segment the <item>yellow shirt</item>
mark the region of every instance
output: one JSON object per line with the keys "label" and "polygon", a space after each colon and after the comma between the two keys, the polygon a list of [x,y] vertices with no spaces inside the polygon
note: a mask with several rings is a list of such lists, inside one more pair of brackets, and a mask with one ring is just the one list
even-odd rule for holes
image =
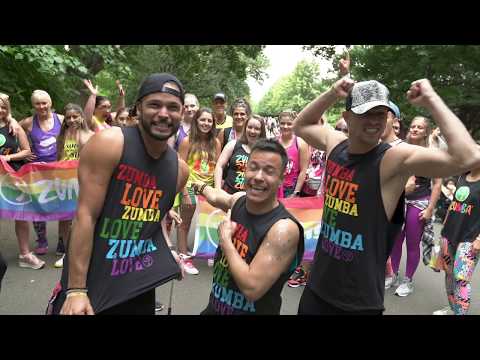
{"label": "yellow shirt", "polygon": [[215,185],[214,184],[214,173],[216,161],[208,161],[208,153],[205,151],[197,152],[192,152],[189,156],[187,163],[189,167],[190,171],[190,175],[187,183],[187,187],[190,187],[192,182],[197,181],[201,181],[211,186]]}
{"label": "yellow shirt", "polygon": [[234,126],[233,125],[233,118],[231,116],[227,115],[226,116],[225,121],[220,125],[216,124],[216,129],[218,130],[226,128]]}
{"label": "yellow shirt", "polygon": [[66,139],[64,145],[63,155],[62,160],[78,160],[79,158],[79,147],[77,142],[73,139]]}

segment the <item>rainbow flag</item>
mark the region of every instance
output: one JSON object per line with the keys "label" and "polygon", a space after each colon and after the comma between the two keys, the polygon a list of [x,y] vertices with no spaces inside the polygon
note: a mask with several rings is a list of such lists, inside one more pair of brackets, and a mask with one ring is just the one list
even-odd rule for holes
{"label": "rainbow flag", "polygon": [[[305,250],[303,259],[307,261],[312,261],[320,232],[323,206],[323,198],[319,197],[307,197],[305,198],[288,198],[280,200],[291,214],[303,225],[304,229]],[[218,236],[217,229],[226,214],[222,210],[212,207],[203,197],[199,196],[198,206],[199,210],[197,226],[195,233],[193,255],[198,258],[213,258],[218,244]]]}
{"label": "rainbow flag", "polygon": [[78,160],[74,160],[46,163],[42,162],[25,164],[17,171],[13,170],[4,159],[0,159],[0,218],[31,221],[45,221],[73,219],[77,206],[79,187],[77,175]]}

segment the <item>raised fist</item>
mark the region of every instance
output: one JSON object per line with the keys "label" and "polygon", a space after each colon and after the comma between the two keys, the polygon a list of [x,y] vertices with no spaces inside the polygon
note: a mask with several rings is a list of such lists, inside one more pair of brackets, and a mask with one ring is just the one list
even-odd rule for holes
{"label": "raised fist", "polygon": [[345,98],[346,98],[353,87],[354,83],[354,81],[346,76],[336,82],[332,87],[338,97]]}
{"label": "raised fist", "polygon": [[433,89],[428,79],[422,79],[413,82],[410,88],[407,92],[407,99],[411,104],[424,107],[428,106],[433,97],[437,96],[436,92]]}

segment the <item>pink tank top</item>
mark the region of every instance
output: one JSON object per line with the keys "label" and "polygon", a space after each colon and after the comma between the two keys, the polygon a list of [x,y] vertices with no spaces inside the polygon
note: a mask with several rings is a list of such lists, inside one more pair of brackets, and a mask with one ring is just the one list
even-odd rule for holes
{"label": "pink tank top", "polygon": [[286,150],[288,157],[288,162],[285,171],[285,175],[283,185],[285,187],[291,187],[295,186],[298,177],[300,172],[299,153],[298,145],[298,141],[295,135],[292,143]]}

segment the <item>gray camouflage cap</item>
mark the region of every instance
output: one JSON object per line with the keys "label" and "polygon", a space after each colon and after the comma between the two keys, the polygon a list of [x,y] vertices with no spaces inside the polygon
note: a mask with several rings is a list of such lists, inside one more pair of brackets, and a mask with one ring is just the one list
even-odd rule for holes
{"label": "gray camouflage cap", "polygon": [[374,80],[355,83],[346,100],[346,111],[350,110],[354,113],[358,115],[364,114],[371,109],[378,106],[385,106],[395,112],[395,111],[391,106],[389,102],[389,92],[386,86]]}

